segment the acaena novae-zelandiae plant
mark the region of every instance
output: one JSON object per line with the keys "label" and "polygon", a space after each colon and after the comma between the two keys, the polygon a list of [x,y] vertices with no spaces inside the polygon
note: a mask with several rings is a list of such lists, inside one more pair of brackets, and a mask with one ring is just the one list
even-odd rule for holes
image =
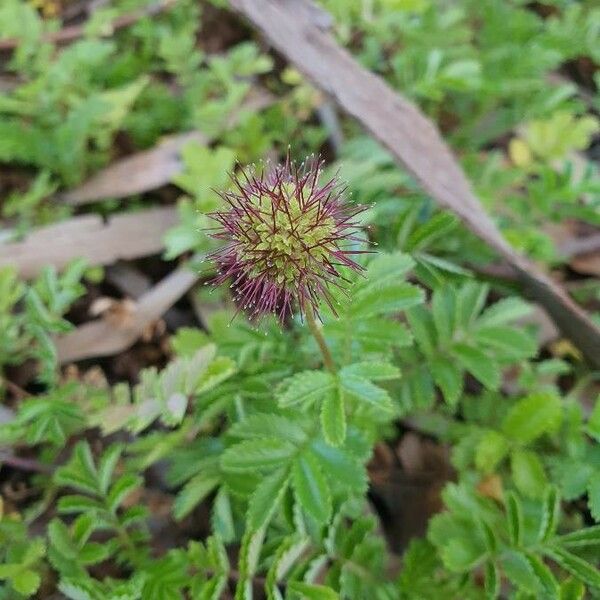
{"label": "acaena novae-zelandiae plant", "polygon": [[356,249],[356,242],[363,240],[356,218],[367,206],[350,204],[345,201],[343,187],[336,176],[320,183],[323,160],[312,157],[298,167],[292,160],[288,151],[285,162],[276,166],[242,170],[239,175],[233,175],[234,190],[219,193],[227,205],[226,209],[208,215],[219,224],[210,236],[225,243],[209,257],[217,263],[218,273],[212,284],[219,285],[229,281],[237,306],[254,320],[272,312],[283,322],[296,311],[305,319],[320,345],[328,368],[333,364],[315,324],[315,317],[319,316],[319,304],[323,300],[336,315],[331,286],[343,289],[348,281],[340,270],[347,268],[357,271],[364,269],[351,257],[367,251]]}

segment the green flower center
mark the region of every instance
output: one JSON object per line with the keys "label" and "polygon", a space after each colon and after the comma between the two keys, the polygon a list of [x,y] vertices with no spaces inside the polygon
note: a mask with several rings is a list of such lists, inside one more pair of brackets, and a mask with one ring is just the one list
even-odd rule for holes
{"label": "green flower center", "polygon": [[[326,263],[325,258],[336,250],[335,238],[336,224],[334,218],[322,215],[322,205],[318,202],[303,208],[293,183],[287,182],[280,187],[284,196],[278,206],[267,196],[252,196],[252,204],[257,215],[250,211],[243,217],[242,222],[244,233],[239,235],[237,240],[240,244],[240,258],[252,265],[249,276],[254,277],[266,273],[280,285],[293,286],[304,273],[313,272],[321,273]],[[308,198],[308,193],[303,197]]]}

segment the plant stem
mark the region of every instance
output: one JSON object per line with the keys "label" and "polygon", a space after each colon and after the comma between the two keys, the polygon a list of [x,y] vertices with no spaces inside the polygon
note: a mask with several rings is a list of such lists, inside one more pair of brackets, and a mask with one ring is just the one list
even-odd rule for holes
{"label": "plant stem", "polygon": [[321,330],[319,326],[316,322],[313,314],[310,308],[306,312],[306,321],[309,328],[318,345],[322,355],[324,364],[327,369],[333,373],[337,371],[331,354]]}

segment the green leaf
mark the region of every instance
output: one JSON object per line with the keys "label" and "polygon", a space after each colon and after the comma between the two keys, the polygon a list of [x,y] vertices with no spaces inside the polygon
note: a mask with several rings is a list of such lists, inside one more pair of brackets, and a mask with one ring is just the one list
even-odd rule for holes
{"label": "green leaf", "polygon": [[322,585],[312,584],[296,581],[290,581],[287,586],[287,589],[298,598],[302,600],[339,600],[339,595],[332,588]]}
{"label": "green leaf", "polygon": [[265,588],[268,600],[283,600],[283,597],[279,589],[278,585],[310,546],[310,538],[296,534],[292,534],[284,539],[283,543],[279,545],[275,554],[274,560],[269,568]]}
{"label": "green leaf", "polygon": [[443,545],[441,552],[441,557],[445,566],[451,571],[460,573],[469,571],[480,561],[483,556],[483,549],[478,547],[472,540],[461,537],[457,537],[452,539]]}
{"label": "green leaf", "polygon": [[187,327],[180,327],[170,339],[170,343],[176,355],[180,357],[186,357],[190,358],[194,356],[198,350],[199,350],[209,342],[209,340],[206,333],[197,328]]}
{"label": "green leaf", "polygon": [[557,543],[561,546],[566,547],[595,546],[596,545],[600,546],[600,525],[590,527],[586,527],[561,536],[557,539]]}
{"label": "green leaf", "polygon": [[497,302],[485,310],[481,316],[477,320],[477,324],[478,328],[487,327],[494,327],[504,325],[510,322],[525,316],[531,312],[531,307],[521,299],[516,297],[508,297]]}
{"label": "green leaf", "polygon": [[510,581],[520,590],[532,595],[537,598],[541,591],[541,584],[538,579],[529,560],[523,552],[515,550],[504,553],[501,559],[501,564],[505,574]]}
{"label": "green leaf", "polygon": [[353,376],[368,379],[373,381],[397,379],[400,375],[400,370],[393,364],[381,362],[359,362],[343,367],[340,372],[340,377]]}
{"label": "green leaf", "polygon": [[525,332],[510,327],[496,326],[485,326],[476,331],[474,338],[478,343],[498,350],[502,352],[504,356],[515,358],[528,357],[534,356],[537,350],[537,344],[535,339],[530,335]]}
{"label": "green leaf", "polygon": [[219,485],[220,481],[220,476],[209,473],[200,472],[189,480],[177,495],[173,505],[173,513],[176,520],[181,520],[187,516],[199,503]]}
{"label": "green leaf", "polygon": [[557,488],[554,486],[549,486],[546,492],[543,503],[538,536],[538,541],[545,541],[551,538],[555,533],[560,512],[560,497]]}
{"label": "green leaf", "polygon": [[247,417],[233,425],[228,431],[228,435],[234,438],[247,439],[261,439],[267,437],[277,436],[285,440],[291,441],[296,444],[301,444],[307,439],[307,435],[299,423],[285,417],[279,415],[267,413],[257,413]]}
{"label": "green leaf", "polygon": [[57,506],[59,513],[67,514],[81,512],[83,513],[88,512],[92,512],[103,509],[101,502],[95,499],[80,495],[68,495],[61,497],[58,501]]}
{"label": "green leaf", "polygon": [[425,355],[430,356],[434,354],[437,344],[437,337],[432,315],[424,306],[417,306],[407,311],[406,315],[413,335],[419,348]]}
{"label": "green leaf", "polygon": [[269,471],[278,468],[293,458],[297,451],[296,446],[289,442],[276,438],[263,438],[259,439],[244,441],[229,448],[224,452],[221,458],[221,464],[224,471],[236,472]]}
{"label": "green leaf", "polygon": [[589,479],[587,488],[588,498],[588,503],[590,510],[592,516],[596,522],[600,522],[600,471],[596,471],[594,475]]}
{"label": "green leaf", "polygon": [[486,473],[490,473],[494,471],[500,462],[504,459],[508,452],[509,448],[509,444],[506,438],[501,434],[493,430],[489,430],[483,436],[477,445],[475,452],[475,464],[478,469]]}
{"label": "green leaf", "polygon": [[350,314],[353,319],[373,317],[382,314],[397,313],[419,304],[423,301],[424,295],[421,289],[411,284],[398,282],[400,283],[390,283],[382,286],[373,284],[366,288],[359,290],[354,297],[350,309]]}
{"label": "green leaf", "polygon": [[320,414],[322,431],[325,438],[328,443],[333,446],[339,446],[343,444],[346,436],[346,418],[343,399],[341,394],[337,389],[328,394],[328,396],[323,401]]}
{"label": "green leaf", "polygon": [[545,592],[549,595],[550,598],[557,598],[559,593],[559,586],[557,581],[552,572],[537,555],[536,555],[528,551],[525,555],[532,569]]}
{"label": "green leaf", "polygon": [[440,344],[445,345],[452,339],[455,329],[456,299],[454,289],[448,285],[434,291],[431,304],[431,308],[438,339]]}
{"label": "green leaf", "polygon": [[489,357],[479,349],[464,343],[457,343],[452,346],[452,352],[462,366],[468,371],[486,387],[492,390],[498,389],[500,382],[500,369],[493,359]]}
{"label": "green leaf", "polygon": [[344,449],[331,446],[322,440],[318,439],[312,443],[312,450],[317,456],[322,469],[329,478],[337,481],[349,488],[354,492],[358,493],[366,489],[367,480],[365,469],[361,463]]}
{"label": "green leaf", "polygon": [[304,511],[314,518],[319,523],[326,523],[330,518],[332,509],[331,496],[330,490],[317,459],[311,453],[304,453],[297,458],[292,469],[292,482],[297,501]]}
{"label": "green leaf", "polygon": [[107,505],[111,511],[115,512],[129,494],[142,485],[143,481],[141,476],[131,473],[126,473],[119,478],[112,486],[107,496]]}
{"label": "green leaf", "polygon": [[449,406],[456,406],[463,390],[463,371],[458,367],[449,359],[439,356],[435,356],[429,362],[429,367],[435,383],[441,390],[445,400]]}
{"label": "green leaf", "polygon": [[11,578],[12,587],[18,592],[26,596],[30,596],[36,592],[40,586],[41,580],[40,576],[34,571],[28,569],[24,569]]}
{"label": "green leaf", "polygon": [[121,454],[123,447],[119,444],[114,444],[104,452],[99,464],[98,471],[98,480],[101,493],[106,494],[109,488],[113,473]]}
{"label": "green leaf", "polygon": [[48,526],[48,534],[51,546],[55,549],[67,559],[75,560],[77,557],[80,549],[76,546],[71,538],[68,528],[60,519],[53,519]]}
{"label": "green leaf", "polygon": [[554,394],[545,392],[539,392],[528,395],[513,406],[503,421],[502,430],[508,438],[522,444],[528,444],[544,434],[555,431],[560,425],[562,418],[562,404],[560,398]]}
{"label": "green leaf", "polygon": [[476,520],[481,530],[487,551],[490,555],[494,555],[498,550],[498,539],[494,531],[487,522],[480,518]]}
{"label": "green leaf", "polygon": [[284,391],[278,395],[278,402],[281,407],[287,407],[299,404],[307,405],[323,399],[335,386],[335,379],[332,374],[321,371],[307,371],[297,374],[284,382]]}
{"label": "green leaf", "polygon": [[380,254],[370,261],[368,265],[366,280],[364,287],[368,287],[374,282],[381,283],[385,281],[402,279],[407,272],[414,267],[414,262],[409,255],[401,252],[393,252],[395,253]]}
{"label": "green leaf", "polygon": [[547,480],[545,472],[539,456],[534,452],[526,450],[514,450],[511,455],[511,470],[514,483],[518,490],[523,494],[531,498],[541,498],[545,491],[547,484]]}
{"label": "green leaf", "polygon": [[585,593],[585,588],[583,584],[578,580],[571,577],[562,582],[560,589],[559,600],[583,600]]}
{"label": "green leaf", "polygon": [[591,413],[587,422],[587,431],[591,437],[592,437],[598,442],[600,442],[600,396],[598,396],[595,403],[594,408]]}
{"label": "green leaf", "polygon": [[346,394],[360,402],[387,413],[393,413],[393,403],[387,391],[373,384],[366,379],[354,376],[345,376],[340,381],[340,389]]}
{"label": "green leaf", "polygon": [[479,314],[485,303],[488,292],[488,286],[472,281],[463,285],[458,291],[457,304],[457,329],[468,330]]}
{"label": "green leaf", "polygon": [[275,512],[287,488],[289,475],[286,469],[280,469],[263,479],[252,495],[249,502],[247,517],[247,522],[249,530],[257,530],[267,525]]}
{"label": "green leaf", "polygon": [[600,571],[589,563],[579,557],[564,549],[557,546],[548,548],[544,548],[544,552],[553,560],[563,568],[585,583],[596,588],[600,588]]}
{"label": "green leaf", "polygon": [[252,591],[252,578],[257,569],[266,529],[262,528],[255,531],[247,530],[242,539],[242,543],[240,549],[240,555],[238,563],[239,573],[239,578],[235,593],[235,600],[252,600],[253,596]]}
{"label": "green leaf", "polygon": [[506,496],[506,511],[507,525],[511,544],[517,547],[521,546],[523,537],[523,511],[521,503],[517,497],[512,493],[509,492]]}
{"label": "green leaf", "polygon": [[499,596],[500,590],[500,576],[496,564],[491,561],[487,563],[486,562],[484,586],[486,594],[486,598],[489,600],[495,600]]}
{"label": "green leaf", "polygon": [[457,224],[457,218],[452,214],[448,212],[439,212],[430,218],[422,225],[413,231],[409,236],[404,247],[409,253],[429,246],[432,242],[441,237],[446,235],[456,228]]}

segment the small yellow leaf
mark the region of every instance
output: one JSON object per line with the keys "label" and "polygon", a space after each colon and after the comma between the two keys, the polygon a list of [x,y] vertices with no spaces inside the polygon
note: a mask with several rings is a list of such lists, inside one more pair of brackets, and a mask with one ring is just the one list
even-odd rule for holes
{"label": "small yellow leaf", "polygon": [[525,141],[519,138],[512,138],[509,144],[509,155],[512,162],[517,166],[522,167],[526,167],[532,163],[532,157],[531,150]]}
{"label": "small yellow leaf", "polygon": [[582,354],[569,340],[565,339],[561,339],[551,344],[550,348],[554,356],[561,357],[571,357],[578,361],[582,360]]}

